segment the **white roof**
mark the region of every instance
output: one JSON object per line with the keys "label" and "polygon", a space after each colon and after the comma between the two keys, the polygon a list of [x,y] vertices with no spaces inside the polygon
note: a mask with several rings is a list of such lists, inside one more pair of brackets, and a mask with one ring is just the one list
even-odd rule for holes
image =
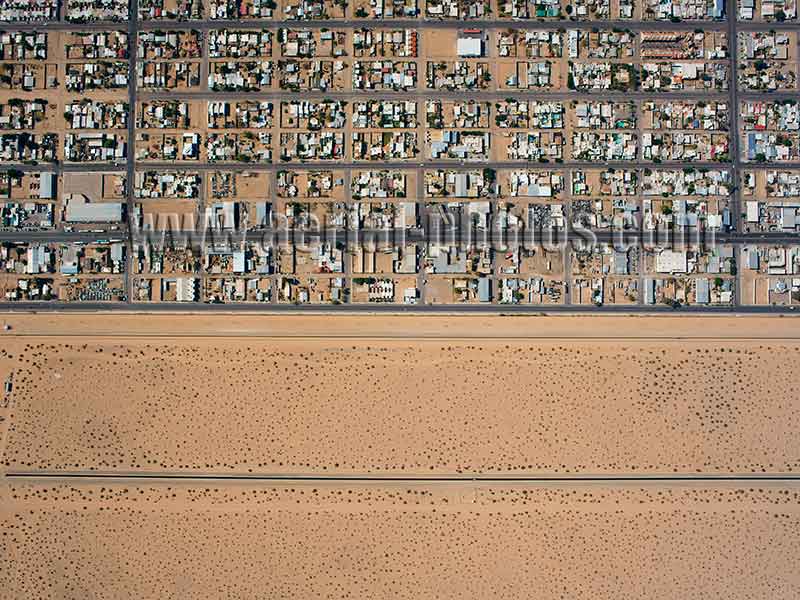
{"label": "white roof", "polygon": [[753,223],[757,223],[759,220],[759,211],[758,202],[754,201],[747,201],[746,205],[747,221]]}
{"label": "white roof", "polygon": [[478,57],[482,56],[482,41],[478,38],[459,38],[457,41],[457,55],[463,57]]}
{"label": "white roof", "polygon": [[666,248],[656,255],[656,271],[659,273],[687,273],[687,252],[674,251]]}
{"label": "white roof", "polygon": [[122,220],[122,203],[90,203],[70,202],[66,208],[65,220],[68,222],[118,222]]}

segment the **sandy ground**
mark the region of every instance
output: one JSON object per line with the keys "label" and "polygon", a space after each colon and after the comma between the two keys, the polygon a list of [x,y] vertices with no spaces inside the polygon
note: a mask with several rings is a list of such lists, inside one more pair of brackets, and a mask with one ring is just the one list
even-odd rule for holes
{"label": "sandy ground", "polygon": [[796,598],[800,583],[798,565],[800,516],[798,487],[759,484],[757,489],[727,485],[624,485],[611,488],[599,485],[518,485],[514,486],[377,484],[330,486],[319,482],[282,485],[138,482],[62,484],[49,482],[20,484],[14,481],[0,489],[1,554],[11,560],[0,572],[1,598],[108,599],[126,598],[235,599],[266,598],[492,598],[593,599],[672,598]]}
{"label": "sandy ground", "polygon": [[[48,315],[1,314],[0,378],[13,386],[0,405],[0,558],[0,600],[26,598],[74,599],[437,598],[631,599],[636,598],[797,598],[800,590],[800,486],[794,481],[673,480],[524,482],[422,480],[426,477],[462,474],[469,478],[542,475],[783,474],[799,470],[794,374],[800,351],[798,319],[769,317],[563,317],[303,315]],[[416,481],[351,481],[330,479],[332,475],[406,476]],[[272,480],[196,478],[213,473],[274,476]],[[276,481],[278,474],[312,476],[307,480]]]}
{"label": "sandy ground", "polygon": [[[279,317],[274,322],[255,319],[251,333],[273,331],[272,337],[231,336],[246,319],[172,316],[164,338],[148,334],[160,325],[154,316],[141,319],[139,338],[128,334],[111,338],[92,334],[92,328],[126,329],[123,316],[102,317],[73,337],[7,336],[0,352],[0,377],[13,372],[13,390],[8,399],[3,469],[13,472],[49,471],[152,472],[175,473],[439,475],[446,474],[794,473],[800,469],[795,371],[800,352],[795,319],[708,319],[694,324],[693,336],[669,339],[688,326],[681,319],[615,320],[590,328],[587,321],[546,317],[533,320],[481,317],[474,322],[453,317],[406,321],[358,315],[348,323],[324,317]],[[15,321],[10,334],[47,327],[47,315],[38,322]],[[209,331],[222,322],[218,337],[180,337],[169,330]],[[574,338],[525,339],[547,330],[556,333],[570,330]],[[582,336],[604,332],[619,338],[588,339]],[[484,332],[482,339],[458,338],[472,331]],[[747,332],[759,339],[734,339]],[[517,339],[505,339],[511,327]]]}
{"label": "sandy ground", "polygon": [[497,315],[466,314],[461,313],[428,315],[344,314],[334,310],[326,314],[291,313],[259,314],[226,313],[222,310],[210,313],[106,313],[44,312],[39,314],[0,312],[0,324],[13,327],[10,331],[0,331],[0,338],[35,335],[72,337],[133,335],[148,337],[224,336],[237,337],[342,337],[365,338],[379,337],[428,338],[603,338],[626,339],[697,338],[800,339],[800,315],[753,316],[705,315],[554,315],[503,315],[499,306]]}

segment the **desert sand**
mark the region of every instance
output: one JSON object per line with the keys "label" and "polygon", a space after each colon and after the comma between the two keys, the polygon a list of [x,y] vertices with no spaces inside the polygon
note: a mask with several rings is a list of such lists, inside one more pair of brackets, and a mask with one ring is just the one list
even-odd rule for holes
{"label": "desert sand", "polygon": [[0,488],[0,600],[26,598],[80,599],[421,598],[735,598],[796,599],[800,590],[800,486],[786,476],[800,469],[794,372],[800,353],[800,321],[793,318],[463,317],[160,315],[49,315],[1,315],[0,380],[13,383],[0,406],[3,477]]}
{"label": "desert sand", "polygon": [[[134,334],[127,324],[101,317],[97,327],[117,328],[118,334],[97,334],[76,328],[71,335],[42,337],[17,322],[6,337],[0,356],[2,371],[14,373],[3,462],[10,472],[54,471],[277,474],[426,475],[449,474],[688,474],[793,473],[800,469],[794,369],[800,356],[800,342],[791,338],[797,319],[761,319],[764,340],[738,339],[731,323],[751,336],[756,326],[741,318],[709,319],[679,340],[666,336],[681,320],[652,318],[653,336],[643,320],[619,318],[605,327],[618,337],[586,338],[591,323],[575,318],[489,318],[473,333],[470,321],[446,317],[419,317],[400,326],[385,317],[350,317],[350,332],[336,319],[327,338],[321,320],[284,316],[257,338],[229,333],[237,325],[218,316],[223,331],[212,337],[213,317],[171,316],[175,333],[149,335],[150,318],[143,319],[143,331]],[[535,338],[548,326],[555,337]]]}
{"label": "desert sand", "polygon": [[13,560],[0,571],[0,594],[3,598],[114,599],[121,598],[240,599],[263,598],[508,598],[616,598],[796,598],[800,580],[796,557],[800,552],[800,500],[796,486],[761,484],[743,487],[728,485],[528,485],[416,484],[336,485],[314,482],[283,485],[192,482],[123,482],[113,483],[8,483],[0,500],[0,554]]}

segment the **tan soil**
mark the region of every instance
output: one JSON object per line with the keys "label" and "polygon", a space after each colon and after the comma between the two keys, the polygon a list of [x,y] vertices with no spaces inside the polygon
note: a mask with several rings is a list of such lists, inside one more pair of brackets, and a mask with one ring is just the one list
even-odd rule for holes
{"label": "tan soil", "polygon": [[786,599],[797,598],[800,513],[797,487],[761,484],[757,486],[636,484],[611,487],[596,485],[451,485],[290,483],[285,485],[210,482],[20,483],[12,481],[0,489],[0,553],[13,559],[11,568],[0,569],[0,598],[179,598],[183,599],[318,598],[485,598],[510,599],[757,598]]}
{"label": "tan soil", "polygon": [[[694,334],[683,329],[691,321],[650,319],[595,319],[590,330],[580,318],[422,317],[415,318],[354,316],[335,320],[322,316],[241,317],[152,315],[134,322],[135,315],[97,316],[82,336],[55,338],[15,337],[59,317],[42,315],[34,324],[19,317],[0,351],[3,372],[15,372],[4,460],[9,471],[67,470],[316,474],[569,473],[790,473],[800,469],[796,434],[800,419],[795,409],[794,369],[800,353],[800,344],[789,337],[796,331],[795,319],[714,318],[695,322]],[[97,337],[91,329],[121,332],[140,322],[141,336]],[[249,323],[266,338],[250,338],[230,333]],[[579,339],[587,333],[616,335],[618,339]],[[204,337],[173,337],[170,332],[193,330]],[[655,339],[682,333],[707,339]],[[62,322],[73,325],[92,317],[76,315]],[[732,338],[754,333],[761,331],[756,341]],[[148,334],[164,324],[164,338]],[[555,339],[513,339],[537,334]],[[470,332],[488,337],[470,340]],[[207,337],[218,326],[218,337]]]}

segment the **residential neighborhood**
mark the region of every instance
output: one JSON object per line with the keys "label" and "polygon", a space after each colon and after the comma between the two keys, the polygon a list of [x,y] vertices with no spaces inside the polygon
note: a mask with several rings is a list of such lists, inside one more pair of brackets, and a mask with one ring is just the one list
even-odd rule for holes
{"label": "residential neighborhood", "polygon": [[[799,236],[800,111],[797,99],[798,35],[788,24],[797,17],[794,4],[712,0],[555,2],[540,4],[486,0],[309,1],[141,0],[134,16],[125,1],[0,0],[0,196],[0,234],[8,247],[8,300],[199,303],[568,305],[733,306],[741,300],[742,246],[753,236]],[[111,272],[62,272],[60,261],[89,246],[120,256]],[[75,289],[83,276],[109,280],[87,295]],[[28,273],[28,254],[43,259]]]}

